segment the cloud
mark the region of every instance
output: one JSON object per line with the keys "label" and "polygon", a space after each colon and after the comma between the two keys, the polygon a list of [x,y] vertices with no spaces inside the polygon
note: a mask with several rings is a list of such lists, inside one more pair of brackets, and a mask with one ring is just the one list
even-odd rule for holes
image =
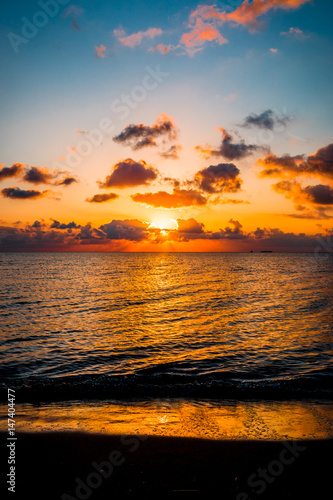
{"label": "cloud", "polygon": [[36,185],[42,184],[57,185],[57,186],[61,185],[68,186],[77,181],[77,179],[71,176],[68,176],[68,171],[56,170],[52,172],[46,167],[35,167],[33,166],[29,168],[26,168],[23,175],[22,180]]}
{"label": "cloud", "polygon": [[227,102],[232,102],[236,100],[237,96],[237,94],[236,93],[232,93],[234,94],[230,94],[229,96],[224,97],[224,99],[223,100]]}
{"label": "cloud", "polygon": [[142,241],[147,237],[149,224],[138,220],[114,220],[111,222],[103,225],[98,228],[105,234],[107,239],[116,240],[124,239],[131,241]]}
{"label": "cloud", "polygon": [[227,192],[235,192],[240,191],[242,182],[239,169],[232,163],[223,163],[216,165],[212,165],[199,171],[195,176],[195,179],[201,189],[208,194]]}
{"label": "cloud", "polygon": [[21,176],[23,172],[25,165],[24,165],[17,163],[18,164],[14,164],[10,167],[5,167],[1,164],[0,175],[0,181],[6,180],[7,179]]}
{"label": "cloud", "polygon": [[219,129],[222,133],[222,139],[220,147],[217,149],[215,149],[210,146],[203,147],[201,146],[197,146],[194,148],[206,158],[213,157],[223,157],[230,160],[240,159],[250,155],[256,151],[264,148],[254,145],[248,145],[242,140],[238,143],[233,143],[233,137],[223,128],[219,127]]}
{"label": "cloud", "polygon": [[221,229],[217,232],[212,233],[212,239],[247,239],[248,235],[243,232],[242,227],[243,227],[241,223],[240,222],[236,220],[231,219],[228,221],[233,227],[228,226],[224,229]]}
{"label": "cloud", "polygon": [[[53,228],[62,230],[69,229],[77,229],[83,227],[73,221],[67,224],[63,223],[61,223],[58,221],[54,219],[51,220],[53,221],[49,228],[53,229]],[[39,227],[38,225],[34,227]],[[37,222],[33,223],[36,224],[36,223]]]}
{"label": "cloud", "polygon": [[125,36],[125,31],[121,29],[117,29],[113,32],[115,37],[124,45],[128,47],[133,48],[142,43],[143,39],[147,38],[152,39],[158,36],[163,34],[162,29],[158,28],[150,28],[145,31],[140,31],[127,36]]}
{"label": "cloud", "polygon": [[54,185],[61,186],[61,185],[68,186],[74,183],[76,183],[78,182],[76,178],[72,177],[66,177],[61,180],[54,183]]}
{"label": "cloud", "polygon": [[141,124],[133,124],[126,126],[124,130],[112,139],[116,142],[131,147],[133,151],[148,147],[157,147],[158,145],[156,139],[163,137],[170,141],[176,140],[178,137],[178,131],[174,123],[174,119],[165,113],[158,115],[155,122],[152,126]]}
{"label": "cloud", "polygon": [[286,36],[293,37],[299,40],[304,40],[307,38],[309,38],[309,35],[305,35],[305,33],[300,29],[296,27],[290,27],[289,31],[279,33],[283,36]]}
{"label": "cloud", "polygon": [[95,56],[98,58],[103,58],[105,57],[105,53],[106,48],[105,46],[101,44],[98,48],[98,46],[95,46]]}
{"label": "cloud", "polygon": [[104,182],[98,181],[99,188],[109,188],[114,187],[121,188],[132,187],[140,185],[146,185],[153,181],[157,178],[157,171],[150,166],[143,160],[137,162],[130,158],[119,162],[113,167],[113,171],[106,178]]}
{"label": "cloud", "polygon": [[270,48],[270,51],[275,54],[278,53],[278,49],[276,48]]}
{"label": "cloud", "polygon": [[333,205],[333,190],[330,186],[321,184],[302,187],[300,183],[296,181],[283,180],[277,183],[272,186],[277,193],[284,194],[286,198],[291,199],[297,204],[303,203],[307,204],[328,205]]}
{"label": "cloud", "polygon": [[205,22],[199,17],[195,18],[197,19],[190,18],[189,26],[190,30],[189,32],[183,34],[180,41],[180,45],[184,47],[187,53],[191,56],[195,54],[199,50],[208,42],[214,42],[221,46],[229,41],[223,37],[213,24]]}
{"label": "cloud", "polygon": [[225,10],[221,11],[214,6],[204,5],[198,6],[196,10],[190,15],[193,17],[200,17],[207,20],[214,20],[219,23],[231,22],[245,26],[252,32],[258,30],[262,25],[262,21],[257,20],[272,10],[284,9],[285,10],[292,10],[297,8],[306,3],[310,2],[312,0],[254,0],[250,3],[248,0],[244,0],[242,4],[233,11],[226,13]]}
{"label": "cloud", "polygon": [[213,200],[211,200],[211,203],[215,205],[222,204],[250,204],[250,202],[249,201],[234,199],[227,198],[218,196]]}
{"label": "cloud", "polygon": [[148,193],[142,194],[138,193],[131,196],[132,200],[136,202],[143,203],[152,206],[156,208],[176,208],[194,206],[204,206],[207,202],[207,198],[197,191],[192,189],[186,190],[184,189],[174,188],[172,194],[165,191],[160,191],[156,193]]}
{"label": "cloud", "polygon": [[91,198],[87,198],[86,201],[90,203],[101,203],[111,201],[116,199],[120,197],[117,194],[113,193],[104,193],[102,194],[96,194]]}
{"label": "cloud", "polygon": [[178,232],[183,233],[199,234],[203,234],[204,232],[204,224],[196,221],[195,219],[191,218],[186,220],[182,219],[177,219],[178,231]]}
{"label": "cloud", "polygon": [[298,219],[322,220],[332,219],[333,217],[333,216],[330,215],[326,213],[327,207],[323,207],[319,206],[320,207],[316,207],[313,209],[309,209],[305,207],[298,207],[299,211],[301,208],[301,211],[295,214],[284,214],[286,217]]}
{"label": "cloud", "polygon": [[189,242],[190,240],[207,239],[207,235],[204,228],[204,224],[199,222],[192,218],[186,220],[184,219],[177,219],[177,230],[170,230],[167,238],[172,241],[185,242]]}
{"label": "cloud", "polygon": [[182,149],[182,148],[181,144],[176,144],[171,146],[169,146],[171,147],[167,150],[159,153],[161,157],[168,159],[179,159],[179,153]]}
{"label": "cloud", "polygon": [[32,190],[21,190],[20,188],[16,187],[10,187],[6,188],[4,188],[1,192],[3,197],[13,199],[22,199],[20,200],[36,199],[43,198],[49,195],[49,194],[53,192],[49,190],[42,191]]}
{"label": "cloud", "polygon": [[69,17],[71,21],[72,26],[76,31],[80,31],[81,27],[79,26],[77,18],[82,14],[85,12],[82,8],[75,5],[70,5],[66,10],[63,15],[65,19],[66,18]]}
{"label": "cloud", "polygon": [[256,114],[252,113],[246,117],[242,126],[247,127],[255,126],[259,128],[269,130],[273,130],[275,126],[280,125],[284,126],[290,121],[290,117],[285,115],[278,116],[274,114],[274,110],[268,109],[260,114]]}
{"label": "cloud", "polygon": [[159,44],[159,45],[152,47],[148,49],[151,52],[158,52],[163,55],[164,55],[175,49],[176,48],[171,45],[169,45],[167,46],[163,44]]}
{"label": "cloud", "polygon": [[[313,235],[286,233],[276,228],[258,228],[254,231],[246,232],[240,222],[231,218],[228,226],[215,232],[206,230],[204,224],[193,219],[177,219],[178,228],[174,230],[161,230],[154,228],[148,223],[137,220],[114,220],[95,228],[89,223],[82,226],[74,222],[64,223],[54,220],[49,225],[42,221],[36,221],[31,225],[20,227],[16,225],[8,226],[0,226],[0,250],[5,251],[82,251],[91,247],[109,251],[133,250],[133,246],[128,246],[128,242],[140,245],[140,242],[158,244],[166,242],[175,242],[184,243],[194,240],[202,240],[215,242],[214,249],[218,251],[225,250],[248,251],[252,249],[256,251],[264,249],[279,251],[312,251],[327,248],[319,245],[323,242],[329,246],[333,235],[332,229],[320,234]],[[142,246],[137,248],[142,251]]]}
{"label": "cloud", "polygon": [[285,178],[299,176],[319,177],[323,179],[333,179],[333,143],[321,148],[317,152],[312,155],[301,155],[291,156],[287,154],[279,157],[274,154],[270,154],[263,158],[257,160],[256,165],[263,168],[259,173],[259,177],[278,177]]}
{"label": "cloud", "polygon": [[47,167],[35,167],[33,166],[26,170],[24,176],[23,174],[23,179],[24,181],[38,185],[39,184],[50,184],[51,182],[55,177],[55,175],[51,173]]}

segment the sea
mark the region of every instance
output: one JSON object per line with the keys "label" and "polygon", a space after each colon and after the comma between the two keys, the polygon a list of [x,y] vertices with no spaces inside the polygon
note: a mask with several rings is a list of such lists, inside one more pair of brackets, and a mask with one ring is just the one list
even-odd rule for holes
{"label": "sea", "polygon": [[333,254],[271,253],[42,253],[0,253],[0,314],[1,320],[0,373],[2,400],[6,399],[8,386],[16,392],[17,402],[23,405],[53,405],[53,413],[64,405],[85,404],[85,408],[102,407],[106,405],[148,405],[163,401],[170,405],[202,404],[214,409],[217,405],[244,402],[254,404],[282,402],[289,405],[296,401],[332,404],[333,267]]}

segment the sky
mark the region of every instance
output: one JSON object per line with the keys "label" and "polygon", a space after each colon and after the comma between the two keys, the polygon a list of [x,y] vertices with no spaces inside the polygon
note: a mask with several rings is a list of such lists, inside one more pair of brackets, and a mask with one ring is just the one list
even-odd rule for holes
{"label": "sky", "polygon": [[47,0],[33,1],[13,0],[2,5],[0,35],[1,71],[0,246],[1,251],[309,251],[332,247],[333,219],[333,118],[332,107],[333,47],[331,24],[333,5],[329,0],[231,0],[202,3],[195,1],[89,1]]}

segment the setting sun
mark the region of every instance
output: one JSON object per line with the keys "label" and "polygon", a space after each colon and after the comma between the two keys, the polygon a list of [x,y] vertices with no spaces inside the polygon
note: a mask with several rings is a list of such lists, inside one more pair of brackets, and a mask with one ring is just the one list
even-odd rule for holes
{"label": "setting sun", "polygon": [[168,230],[173,229],[177,229],[178,225],[176,220],[168,218],[168,217],[161,216],[159,217],[154,218],[150,225],[151,228],[155,228],[163,230],[168,229]]}

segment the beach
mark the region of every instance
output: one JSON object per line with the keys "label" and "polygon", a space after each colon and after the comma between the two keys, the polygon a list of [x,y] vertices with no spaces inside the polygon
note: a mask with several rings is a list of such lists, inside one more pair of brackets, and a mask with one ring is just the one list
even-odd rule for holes
{"label": "beach", "polygon": [[[332,405],[326,402],[246,402],[229,401],[212,404],[206,401],[162,401],[126,403],[93,401],[87,402],[46,403],[18,405],[16,409],[16,438],[15,445],[16,459],[15,498],[45,498],[53,500],[135,498],[143,499],[168,498],[220,498],[240,500],[259,499],[281,499],[324,498],[331,485],[329,456],[332,450]],[[1,406],[1,439],[4,445],[7,440],[5,407]]]}
{"label": "beach", "polygon": [[[22,499],[30,498],[71,500],[75,498],[110,499],[135,498],[146,499],[171,498],[214,498],[243,500],[260,498],[281,499],[325,498],[331,488],[329,457],[332,449],[332,440],[284,441],[233,440],[229,441],[187,438],[107,435],[73,432],[23,433],[19,435],[18,478],[15,498]],[[110,454],[114,467],[110,467]]]}

